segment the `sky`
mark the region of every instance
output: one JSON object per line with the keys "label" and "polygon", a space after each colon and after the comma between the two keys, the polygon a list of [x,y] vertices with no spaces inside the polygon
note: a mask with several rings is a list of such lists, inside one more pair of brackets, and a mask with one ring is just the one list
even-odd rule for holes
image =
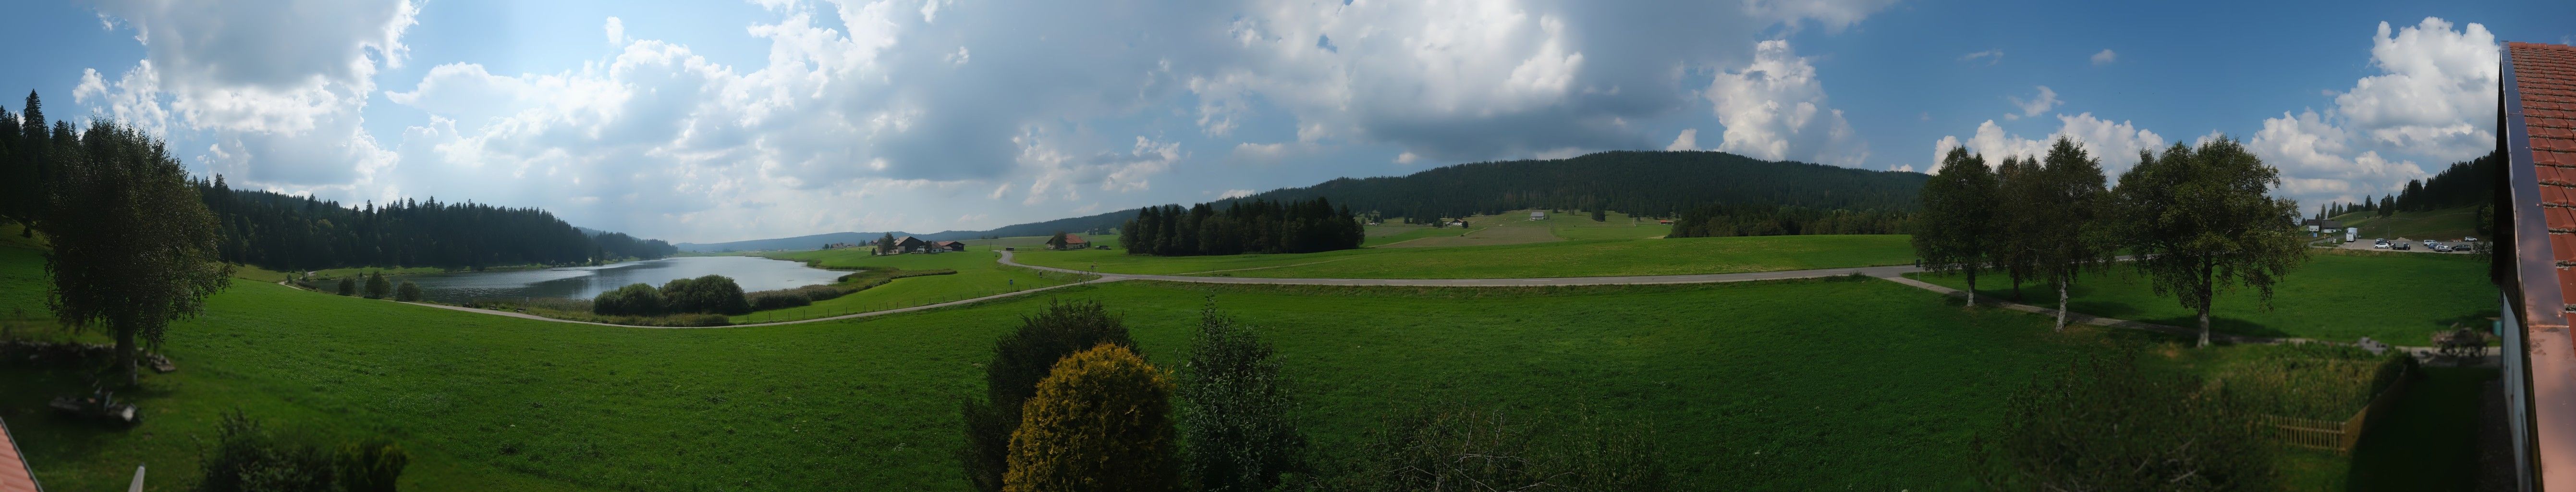
{"label": "sky", "polygon": [[681,242],[714,242],[848,231],[972,230],[1167,203],[1192,203],[1350,176],[1400,175],[1454,163],[1574,156],[1595,151],[1693,149],[1869,169],[1934,172],[1938,154],[1957,145],[1992,157],[2036,154],[2056,136],[2076,137],[2115,175],[2134,164],[2138,150],[2233,137],[2284,173],[2278,194],[2315,204],[2377,196],[2491,150],[2500,42],[2569,43],[2576,35],[2576,3],[2559,1],[1989,2],[1887,0],[1563,1],[1539,0],[882,1],[105,0],[12,2],[0,91],[35,90],[53,120],[113,119],[163,137],[195,174],[222,174],[230,185],[358,203],[406,198],[544,208],[577,225]]}

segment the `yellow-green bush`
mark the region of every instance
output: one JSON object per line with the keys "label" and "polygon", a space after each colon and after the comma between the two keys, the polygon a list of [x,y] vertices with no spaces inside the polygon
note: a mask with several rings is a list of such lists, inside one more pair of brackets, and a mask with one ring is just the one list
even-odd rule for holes
{"label": "yellow-green bush", "polygon": [[1178,471],[1170,398],[1176,387],[1167,375],[1123,346],[1105,343],[1063,358],[1037,386],[1036,395],[1025,403],[1022,423],[1011,439],[1004,488],[1006,492],[1133,491],[1147,492],[1166,491],[1177,488]]}

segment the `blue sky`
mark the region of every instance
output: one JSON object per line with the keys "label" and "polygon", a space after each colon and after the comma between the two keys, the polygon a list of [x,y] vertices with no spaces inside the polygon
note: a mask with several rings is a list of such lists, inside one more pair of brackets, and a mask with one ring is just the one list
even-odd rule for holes
{"label": "blue sky", "polygon": [[697,243],[842,231],[975,229],[1320,182],[1335,177],[1403,174],[1450,163],[1574,155],[1598,150],[1692,148],[1865,168],[1930,171],[1935,154],[1956,144],[1994,156],[2025,153],[2058,134],[2082,138],[2116,174],[2137,150],[2224,134],[2245,141],[2288,178],[2279,193],[2309,203],[2378,195],[2488,149],[2498,41],[2568,42],[2576,33],[2576,5],[2564,2],[2029,2],[1754,0],[1708,2],[1454,1],[993,2],[969,0],[679,2],[310,0],[257,1],[110,0],[14,3],[1,37],[12,49],[0,89],[42,91],[52,119],[115,118],[163,135],[192,168],[243,185],[352,201],[427,197],[546,208],[579,225]]}

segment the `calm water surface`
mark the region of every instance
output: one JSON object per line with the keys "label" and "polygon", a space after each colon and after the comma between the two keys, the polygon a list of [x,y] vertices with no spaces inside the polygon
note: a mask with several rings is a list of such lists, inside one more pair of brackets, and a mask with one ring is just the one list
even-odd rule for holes
{"label": "calm water surface", "polygon": [[534,270],[448,273],[401,276],[393,279],[396,284],[405,279],[417,283],[428,300],[459,303],[478,298],[548,297],[590,299],[603,292],[627,285],[641,283],[657,286],[674,279],[691,278],[712,274],[733,278],[746,292],[831,283],[848,272],[811,268],[797,262],[738,256],[709,256],[705,257],[683,257],[622,263],[592,267],[570,267]]}

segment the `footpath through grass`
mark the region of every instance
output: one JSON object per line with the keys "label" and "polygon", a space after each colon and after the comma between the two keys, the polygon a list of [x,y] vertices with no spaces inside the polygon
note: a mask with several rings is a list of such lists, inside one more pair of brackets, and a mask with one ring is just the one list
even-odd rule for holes
{"label": "footpath through grass", "polygon": [[[2276,285],[2272,310],[2263,310],[2253,290],[2240,289],[2219,295],[2212,313],[2213,332],[2271,337],[2298,337],[2350,343],[2364,336],[2398,345],[2427,346],[2432,332],[2449,329],[2453,324],[2483,328],[2496,313],[2497,290],[2486,280],[2486,264],[2475,256],[2390,253],[2319,253]],[[2197,312],[2183,308],[2174,297],[2155,295],[2143,277],[2128,265],[2115,265],[2106,273],[2087,275],[2070,289],[2071,311],[2093,315],[2185,327],[2197,327]],[[1980,297],[2009,300],[2012,285],[2002,275],[1980,274]],[[2025,303],[2055,307],[2055,291],[2036,283],[2025,283]],[[1918,280],[1954,288],[1966,288],[1961,275],[1913,275]]]}
{"label": "footpath through grass", "polygon": [[[1489,402],[1523,415],[1595,414],[1652,424],[1678,471],[1759,490],[1964,488],[1962,447],[1970,431],[1992,425],[2004,393],[2066,348],[2035,316],[1996,310],[1963,311],[1941,296],[1881,281],[1812,280],[1699,286],[1461,289],[1216,286],[1132,282],[1081,287],[967,307],[860,320],[758,328],[652,329],[566,325],[299,291],[273,284],[241,283],[212,299],[206,316],[174,325],[165,350],[183,369],[147,378],[145,390],[126,393],[147,410],[143,425],[122,431],[54,417],[42,401],[87,387],[79,372],[0,368],[0,407],[45,483],[64,491],[120,488],[138,463],[155,469],[152,490],[182,490],[192,484],[197,450],[221,412],[238,408],[277,424],[342,439],[382,433],[415,452],[405,490],[964,490],[955,463],[957,398],[981,394],[981,369],[993,341],[1050,298],[1099,300],[1126,316],[1144,352],[1163,366],[1180,361],[1198,307],[1209,297],[1276,343],[1318,450],[1346,450],[1377,420],[1437,398]],[[33,264],[0,255],[13,280]],[[0,289],[13,298],[36,287],[14,282]]]}
{"label": "footpath through grass", "polygon": [[1303,254],[1167,257],[1127,255],[1123,250],[1046,251],[1020,252],[1015,257],[1020,263],[1090,271],[1094,262],[1101,272],[1166,275],[1221,271],[1210,275],[1271,278],[1512,278],[1663,275],[1753,272],[1910,264],[1914,259],[1907,235],[1814,235],[1708,238],[1569,241],[1513,245],[1434,248],[1370,248]]}

